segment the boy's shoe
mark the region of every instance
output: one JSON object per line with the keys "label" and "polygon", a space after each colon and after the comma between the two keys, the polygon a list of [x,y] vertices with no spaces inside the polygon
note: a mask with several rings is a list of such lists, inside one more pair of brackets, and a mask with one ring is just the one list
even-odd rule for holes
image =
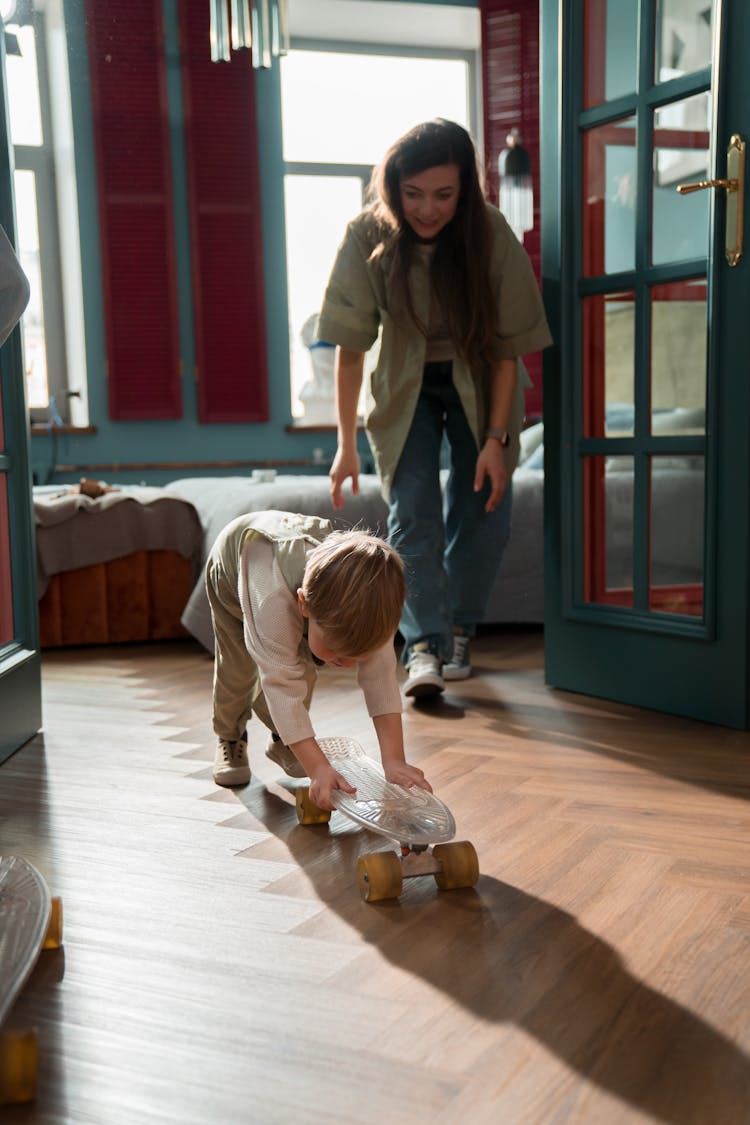
{"label": "boy's shoe", "polygon": [[455,631],[453,638],[453,652],[450,660],[443,665],[442,674],[446,681],[462,680],[471,676],[470,637],[463,632]]}
{"label": "boy's shoe", "polygon": [[421,642],[413,646],[410,659],[407,667],[408,673],[408,678],[404,687],[404,693],[407,697],[416,698],[425,698],[437,695],[444,691],[444,686],[439,657],[430,651],[427,642]]}
{"label": "boy's shoe", "polygon": [[216,748],[213,767],[213,778],[216,784],[227,787],[245,785],[250,781],[251,775],[247,749],[247,737],[245,733],[239,740],[231,741],[224,739],[219,739]]}
{"label": "boy's shoe", "polygon": [[306,777],[305,770],[290,748],[282,742],[280,736],[271,734],[268,741],[266,752],[266,757],[281,767],[288,776],[299,778]]}

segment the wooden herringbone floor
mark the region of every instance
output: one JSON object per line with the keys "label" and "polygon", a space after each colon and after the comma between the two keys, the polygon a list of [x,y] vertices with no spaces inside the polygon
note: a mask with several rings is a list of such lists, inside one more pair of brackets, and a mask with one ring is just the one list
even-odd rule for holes
{"label": "wooden herringbone floor", "polygon": [[[253,783],[243,791],[218,790],[211,781],[211,660],[192,643],[49,652],[43,661],[45,731],[0,767],[0,851],[22,854],[40,867],[65,906],[65,951],[45,954],[11,1018],[39,1026],[43,1068],[37,1104],[5,1111],[4,1121],[112,1125],[328,1122],[344,1125],[448,1125],[669,1122],[678,1125],[743,1125],[750,1115],[750,736],[553,691],[543,685],[541,633],[524,630],[485,635],[474,647],[479,672],[432,710],[410,706],[405,717],[410,757],[421,765],[479,852],[482,876],[475,890],[440,894],[430,879],[410,884],[400,902],[367,906],[358,896],[352,871],[358,853],[379,843],[337,817],[328,829],[297,826],[290,793],[263,755],[261,729],[252,732]],[[374,750],[373,733],[350,673],[323,671],[313,711],[319,735],[350,734]]]}

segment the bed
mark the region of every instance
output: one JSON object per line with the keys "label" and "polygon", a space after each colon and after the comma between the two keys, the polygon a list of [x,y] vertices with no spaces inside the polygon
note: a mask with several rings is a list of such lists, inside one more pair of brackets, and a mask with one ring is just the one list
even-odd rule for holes
{"label": "bed", "polygon": [[[325,517],[337,528],[360,526],[384,535],[387,512],[376,475],[362,474],[357,498],[348,493],[344,509],[333,512],[326,473],[297,475],[258,471],[246,476],[180,478],[161,488],[125,486],[94,501],[57,488],[35,489],[38,573],[43,644],[78,644],[191,635],[212,652],[213,636],[202,571],[212,544],[223,527],[240,514],[272,508]],[[521,433],[521,460],[513,478],[512,531],[482,624],[489,625],[544,623],[543,426],[540,422]],[[703,573],[703,459],[685,455],[656,458],[653,480],[652,583],[677,591],[701,586]],[[632,586],[632,460],[612,457],[606,463],[606,585],[626,590]],[[659,416],[658,427],[668,431],[677,427],[701,430],[702,412],[669,411]]]}
{"label": "bed", "polygon": [[34,488],[37,576],[40,622],[40,641],[42,648],[175,638],[188,635],[181,621],[182,612],[199,575],[203,549],[203,533],[198,514],[189,502],[168,495],[163,489],[143,486],[116,486],[97,495],[85,495],[77,485]]}
{"label": "bed", "polygon": [[[173,481],[166,488],[169,494],[189,502],[198,513],[203,529],[203,562],[220,531],[231,520],[244,513],[269,509],[286,510],[328,518],[337,529],[360,526],[385,535],[387,511],[376,474],[362,474],[359,479],[359,494],[355,498],[348,491],[345,507],[336,513],[332,508],[327,475],[278,475],[274,480],[256,480],[246,477],[204,478],[184,478]],[[519,467],[513,478],[514,500],[512,533],[484,620],[486,624],[513,623],[541,623],[543,619],[543,472],[541,467]],[[202,579],[196,583],[181,618],[185,628],[209,650],[213,651],[213,638],[209,607]]]}

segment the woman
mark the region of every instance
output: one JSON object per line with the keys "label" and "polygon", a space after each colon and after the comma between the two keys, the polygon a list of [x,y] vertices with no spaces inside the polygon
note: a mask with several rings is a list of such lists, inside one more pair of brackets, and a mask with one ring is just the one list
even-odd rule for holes
{"label": "woman", "polygon": [[[331,273],[318,324],[318,338],[337,345],[336,376],[339,445],[330,473],[333,507],[343,507],[342,485],[349,478],[356,495],[360,465],[356,444],[357,408],[366,354],[381,333],[379,360],[370,380],[366,428],[389,509],[388,539],[406,562],[408,593],[400,628],[405,641],[403,658],[409,673],[404,693],[415,698],[442,693],[445,679],[463,679],[471,673],[469,641],[484,613],[510,531],[512,472],[517,462],[526,375],[518,376],[518,357],[552,343],[539,292],[527,255],[499,211],[486,202],[480,184],[476,152],[468,132],[455,123],[440,119],[418,125],[395,143],[372,176],[373,203],[348,226]],[[441,446],[445,436],[449,450],[449,472],[444,499],[440,480]]]}

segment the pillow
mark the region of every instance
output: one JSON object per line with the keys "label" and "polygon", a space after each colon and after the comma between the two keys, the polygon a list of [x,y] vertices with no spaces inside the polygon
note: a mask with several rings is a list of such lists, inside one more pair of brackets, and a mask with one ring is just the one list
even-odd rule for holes
{"label": "pillow", "polygon": [[539,422],[521,431],[520,438],[520,448],[519,465],[526,464],[531,457],[538,453],[538,458],[539,464],[533,467],[542,467],[543,447],[543,439],[544,431],[543,422]]}

